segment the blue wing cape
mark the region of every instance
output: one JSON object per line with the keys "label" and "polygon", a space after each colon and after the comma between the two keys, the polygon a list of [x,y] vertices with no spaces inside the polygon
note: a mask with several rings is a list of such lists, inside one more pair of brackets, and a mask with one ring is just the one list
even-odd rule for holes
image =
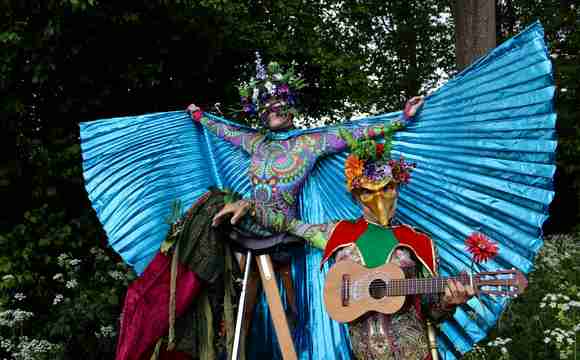
{"label": "blue wing cape", "polygon": [[[474,63],[428,97],[422,110],[413,123],[394,137],[393,153],[417,164],[411,183],[401,189],[396,218],[428,233],[435,241],[440,258],[440,272],[444,277],[471,268],[471,258],[464,248],[464,238],[475,231],[483,232],[500,245],[499,256],[483,265],[483,271],[514,267],[525,273],[532,271],[534,259],[543,244],[541,227],[548,216],[548,207],[554,196],[553,181],[556,148],[553,75],[541,25],[535,23],[513,38],[505,42]],[[85,184],[88,195],[105,230],[110,244],[138,273],[142,272],[157,251],[167,232],[172,203],[177,199],[187,207],[211,186],[231,189],[247,197],[251,191],[247,174],[250,159],[247,154],[192,122],[184,110],[101,120],[81,124],[80,128]],[[346,327],[331,320],[324,311],[322,291],[325,271],[318,271],[322,252],[305,247],[303,252],[293,260],[293,273],[300,312],[294,338],[300,359],[350,359],[350,351]],[[321,158],[300,193],[300,216],[308,223],[320,223],[343,218],[356,218],[361,214],[345,189],[343,167],[346,153]],[[483,295],[458,308],[453,317],[441,325],[438,337],[439,349],[443,359],[453,359],[470,350],[494,325],[510,300]],[[266,316],[257,320],[259,336],[252,337],[251,342],[261,344],[250,348],[276,353],[276,341],[269,320]],[[370,117],[339,126],[351,127],[383,122],[399,116],[399,112]],[[285,138],[328,129],[322,128],[271,135]],[[209,115],[220,122],[228,120]],[[263,300],[258,306],[266,312]]]}

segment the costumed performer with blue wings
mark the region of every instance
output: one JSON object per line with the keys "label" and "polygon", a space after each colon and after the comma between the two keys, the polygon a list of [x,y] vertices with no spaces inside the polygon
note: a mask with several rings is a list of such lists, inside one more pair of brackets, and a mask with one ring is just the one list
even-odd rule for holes
{"label": "costumed performer with blue wings", "polygon": [[[428,97],[416,121],[393,135],[393,155],[418,163],[413,182],[401,190],[395,218],[430,233],[441,257],[440,273],[444,275],[457,273],[470,267],[471,259],[464,249],[463,239],[475,231],[481,231],[501,245],[501,253],[483,269],[517,268],[526,273],[532,269],[534,257],[542,246],[541,228],[553,195],[555,137],[554,90],[551,64],[545,47],[543,29],[537,22],[517,36],[507,41],[473,64]],[[302,223],[323,224],[337,219],[358,218],[360,210],[344,190],[342,170],[346,153],[332,146],[340,144],[337,126],[308,130],[268,131],[264,135],[245,137],[238,146],[214,135],[210,129],[191,122],[189,115],[182,111],[103,120],[80,124],[85,182],[88,194],[113,248],[140,274],[159,256],[159,247],[172,227],[165,221],[172,213],[171,205],[176,199],[187,206],[201,200],[209,187],[229,189],[247,199],[268,199],[290,215],[298,215]],[[349,359],[347,329],[329,319],[322,304],[322,284],[324,276],[317,271],[323,254],[305,247],[305,256],[293,259],[293,272],[299,294],[297,300],[301,318],[294,335],[300,359],[316,359],[323,355],[330,359]],[[448,359],[454,359],[485,337],[509,301],[482,297],[457,308],[452,318],[440,325],[438,336],[440,351]],[[323,150],[330,152],[311,166],[313,158],[288,156],[284,146],[274,151],[282,155],[279,162],[256,149],[279,140],[293,145],[301,135],[310,140],[323,138],[322,134],[335,137],[336,142],[301,143],[299,147],[312,156]],[[357,136],[371,136],[390,131],[393,125],[406,120],[397,112],[339,125]],[[235,135],[260,133],[210,114],[193,112],[200,122],[224,124],[213,129],[233,129]],[[243,148],[265,155],[270,173],[252,170],[257,177],[251,178],[252,157]],[[256,216],[263,222],[278,221],[273,210],[255,201]],[[291,100],[285,101],[282,88],[272,88],[281,95],[276,102],[259,101],[274,114],[278,106],[292,108]],[[136,312],[126,329],[152,320]],[[311,243],[321,245],[316,234],[325,234],[324,229],[317,229],[310,238]],[[169,286],[159,293],[167,310]],[[177,286],[176,309],[180,307],[181,291],[188,286]],[[190,274],[186,280],[200,288],[199,279]],[[170,261],[162,260],[161,270],[169,268]],[[252,336],[250,342],[263,342],[265,338]],[[285,177],[285,169],[296,177]],[[278,198],[273,190],[286,194]],[[220,207],[211,216],[208,223],[220,211]],[[161,317],[167,318],[167,312],[159,311]],[[293,205],[287,197],[298,199]],[[263,184],[269,178],[273,184]],[[279,179],[291,179],[287,184]],[[156,337],[168,331],[166,327]],[[175,213],[183,213],[177,206]]]}
{"label": "costumed performer with blue wings", "polygon": [[[274,61],[265,68],[258,56],[256,77],[240,87],[244,111],[251,116],[257,116],[266,131],[256,131],[220,121],[209,114],[202,112],[196,105],[189,105],[188,111],[196,123],[200,124],[212,134],[230,143],[247,154],[251,163],[247,175],[251,184],[250,198],[227,203],[224,208],[212,217],[212,226],[216,226],[225,217],[232,214],[231,224],[236,224],[246,211],[251,210],[252,220],[242,221],[238,226],[253,237],[288,232],[303,238],[313,247],[323,249],[332,229],[331,224],[313,225],[298,220],[298,196],[301,192],[301,188],[319,158],[345,151],[347,144],[338,131],[348,131],[355,140],[388,136],[400,129],[414,116],[423,102],[421,96],[409,100],[401,117],[392,119],[382,124],[372,124],[351,129],[341,127],[300,134],[281,139],[271,134],[286,134],[293,129],[293,118],[297,113],[297,95],[304,81],[291,70],[286,72]],[[208,225],[199,223],[201,218],[209,219],[206,214],[195,216],[201,207],[215,210],[219,203],[208,205],[207,201],[214,201],[222,194],[209,192],[201,197],[187,213],[186,217],[173,226],[169,238],[177,240],[186,235],[186,240],[180,243],[180,263],[193,271],[193,281],[198,284],[200,280],[213,283],[219,273],[211,264],[211,258],[221,256],[209,250],[222,245],[216,245],[211,236],[200,235],[200,230]],[[130,321],[127,314],[132,314],[137,305],[125,305],[123,324],[117,359],[125,358],[120,354],[137,353],[136,348],[146,350],[158,340],[140,335],[136,338],[135,321]],[[186,297],[192,300],[199,290],[196,285]],[[176,307],[177,315],[182,315],[183,308]],[[170,337],[170,348],[174,347],[174,337]],[[150,307],[150,311],[164,313],[159,309]],[[155,327],[161,330],[159,318]],[[156,261],[148,267],[158,267]],[[141,327],[152,326],[142,322]],[[144,279],[148,278],[146,269]]]}

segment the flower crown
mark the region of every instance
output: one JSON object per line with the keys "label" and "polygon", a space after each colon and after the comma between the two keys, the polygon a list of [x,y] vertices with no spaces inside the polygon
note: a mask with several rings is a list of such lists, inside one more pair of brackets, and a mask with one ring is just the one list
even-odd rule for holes
{"label": "flower crown", "polygon": [[256,77],[238,86],[239,94],[241,98],[242,112],[251,118],[257,118],[265,123],[265,118],[270,111],[280,112],[284,114],[293,113],[295,116],[298,112],[296,108],[297,104],[297,91],[301,89],[306,85],[301,77],[295,74],[292,66],[285,73],[277,62],[270,62],[266,68],[262,63],[259,53],[256,53]]}
{"label": "flower crown", "polygon": [[372,139],[360,140],[355,140],[350,132],[343,129],[339,130],[340,135],[346,142],[352,153],[347,158],[345,164],[345,173],[348,190],[367,188],[380,188],[392,181],[398,184],[407,184],[410,180],[410,174],[417,164],[405,162],[402,157],[398,160],[394,160],[390,158],[391,143],[391,137],[394,132],[402,128],[401,123],[395,122],[385,132],[385,143],[378,143]]}

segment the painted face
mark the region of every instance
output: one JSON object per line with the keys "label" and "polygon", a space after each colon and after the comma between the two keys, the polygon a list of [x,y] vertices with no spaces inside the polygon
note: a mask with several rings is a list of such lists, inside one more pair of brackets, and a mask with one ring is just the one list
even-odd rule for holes
{"label": "painted face", "polygon": [[383,184],[379,184],[374,186],[370,184],[365,184],[361,189],[357,189],[357,195],[360,202],[364,207],[365,214],[375,219],[380,224],[384,226],[388,225],[391,218],[394,216],[398,194],[396,185],[397,184],[391,181],[385,185]]}
{"label": "painted face", "polygon": [[287,105],[279,101],[276,101],[267,105],[267,123],[268,127],[272,130],[278,130],[287,128],[292,125],[292,116],[289,114],[283,111],[283,107]]}

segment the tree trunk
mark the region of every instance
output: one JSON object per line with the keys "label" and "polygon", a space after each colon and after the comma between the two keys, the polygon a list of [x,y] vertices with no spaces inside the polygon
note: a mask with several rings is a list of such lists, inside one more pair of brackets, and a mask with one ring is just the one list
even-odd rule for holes
{"label": "tree trunk", "polygon": [[418,94],[421,84],[418,73],[417,46],[417,32],[415,24],[415,11],[413,7],[414,2],[410,1],[402,1],[399,6],[393,7],[393,20],[396,24],[398,29],[399,43],[399,47],[398,51],[404,70],[404,74],[401,80],[401,88],[405,99],[407,99]]}
{"label": "tree trunk", "polygon": [[461,70],[479,57],[483,55],[489,50],[495,47],[496,43],[495,8],[495,0],[455,0],[453,3],[453,14],[456,26],[456,60],[458,70]]}

